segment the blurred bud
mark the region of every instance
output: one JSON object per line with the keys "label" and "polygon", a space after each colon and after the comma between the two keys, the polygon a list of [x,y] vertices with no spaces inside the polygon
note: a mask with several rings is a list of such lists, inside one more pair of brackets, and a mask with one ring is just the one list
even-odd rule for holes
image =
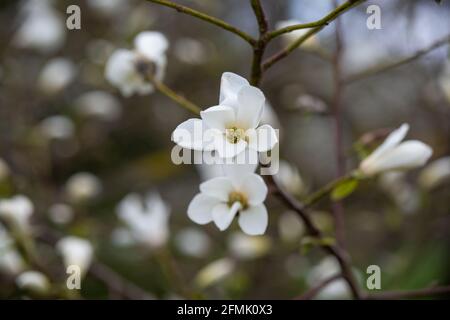
{"label": "blurred bud", "polygon": [[16,275],[23,271],[25,267],[25,263],[23,259],[19,254],[15,248],[13,239],[10,236],[5,228],[0,224],[0,271],[9,275]]}
{"label": "blurred bud", "polygon": [[196,39],[192,38],[181,38],[175,42],[174,49],[174,53],[178,60],[187,64],[196,65],[200,65],[206,62],[208,58],[207,50],[202,42]]}
{"label": "blurred bud", "polygon": [[128,1],[126,0],[87,0],[87,3],[90,8],[95,12],[100,15],[107,16],[111,16],[122,13],[126,10],[128,5]]}
{"label": "blurred bud", "polygon": [[29,232],[30,228],[30,219],[34,209],[32,202],[25,196],[21,195],[17,195],[9,199],[0,200],[0,217],[12,225],[17,231],[25,233]]}
{"label": "blurred bud", "polygon": [[62,140],[69,139],[74,136],[75,127],[71,119],[67,117],[59,115],[56,115],[43,119],[39,125],[39,128],[43,135],[48,139],[60,139]]}
{"label": "blurred bud", "polygon": [[295,109],[307,112],[314,113],[325,113],[328,109],[327,104],[322,100],[317,97],[307,94],[301,94],[296,98],[294,107]]}
{"label": "blurred bud", "polygon": [[92,91],[82,95],[76,100],[74,104],[77,112],[84,116],[97,118],[103,120],[108,121],[112,121],[116,120],[120,117],[121,113],[121,107],[120,103],[116,97],[107,92],[103,91]]}
{"label": "blurred bud", "polygon": [[100,180],[94,175],[90,173],[85,172],[81,172],[74,175],[69,178],[66,184],[65,189],[66,194],[69,200],[75,202],[81,202],[89,200],[94,198],[98,196],[102,189],[102,185]]}
{"label": "blurred bud", "polygon": [[299,241],[300,237],[304,234],[305,228],[303,224],[294,212],[288,211],[283,213],[282,213],[279,219],[278,225],[279,233],[281,238],[284,242],[291,243],[297,241]]}
{"label": "blurred bud", "polygon": [[56,203],[58,204],[53,204],[48,210],[48,214],[51,221],[56,224],[65,225],[69,223],[73,220],[74,216],[74,212],[72,208],[69,205],[61,203]]}
{"label": "blurred bud", "polygon": [[203,257],[207,255],[210,249],[210,239],[206,233],[198,229],[189,227],[182,230],[176,235],[175,240],[175,244],[180,252],[187,256],[195,257],[199,258]]}
{"label": "blurred bud", "polygon": [[222,258],[211,263],[207,265],[199,271],[194,281],[199,288],[206,288],[217,283],[221,281],[230,275],[234,270],[235,266],[235,262],[229,258]]}
{"label": "blurred bud", "polygon": [[444,157],[434,161],[424,168],[421,172],[419,176],[419,183],[421,187],[425,189],[430,190],[444,183],[445,182],[450,180],[450,157]]}
{"label": "blurred bud", "polygon": [[271,239],[266,236],[250,236],[240,233],[234,233],[229,236],[228,241],[228,246],[230,251],[233,256],[240,259],[247,260],[258,258],[263,256],[267,254],[271,248],[272,244]]}
{"label": "blurred bud", "polygon": [[50,283],[48,279],[45,275],[40,272],[36,271],[26,271],[19,275],[16,279],[16,283],[19,288],[30,292],[36,294],[43,294],[47,293],[50,289]]}
{"label": "blurred bud", "polygon": [[74,80],[76,72],[76,68],[73,62],[65,58],[55,58],[47,62],[47,63],[40,72],[37,84],[40,90],[46,94],[51,95],[57,94],[63,90]]}
{"label": "blurred bud", "polygon": [[56,247],[58,251],[62,256],[65,267],[67,268],[70,266],[78,266],[83,274],[85,274],[89,268],[92,262],[93,258],[93,249],[92,245],[88,240],[72,236],[68,236],[61,239],[57,242]]}
{"label": "blurred bud", "polygon": [[389,196],[401,210],[404,213],[416,213],[420,206],[420,196],[417,190],[411,185],[406,181],[404,172],[388,172],[381,175],[378,180],[380,186]]}
{"label": "blurred bud", "polygon": [[291,165],[287,162],[283,160],[280,160],[279,163],[278,173],[274,177],[279,184],[288,192],[297,196],[300,196],[305,193],[306,189],[305,183],[301,177],[299,172],[297,168]]}
{"label": "blurred bud", "polygon": [[[300,29],[283,34],[282,36],[286,43],[288,45],[296,41],[301,37],[311,30],[311,28],[304,29]],[[308,49],[312,49],[318,47],[319,43],[315,34],[306,40],[302,45],[301,48]],[[276,25],[276,29],[281,29],[290,26],[298,24],[302,24],[302,22],[297,20],[292,19],[288,20],[279,21]]]}
{"label": "blurred bud", "polygon": [[4,160],[0,158],[0,181],[2,181],[8,177],[10,173],[10,170],[8,165]]}

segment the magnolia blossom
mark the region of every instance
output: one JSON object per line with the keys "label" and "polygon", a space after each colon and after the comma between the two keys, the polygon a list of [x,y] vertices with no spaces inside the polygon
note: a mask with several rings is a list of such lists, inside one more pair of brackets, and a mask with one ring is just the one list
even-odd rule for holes
{"label": "magnolia blossom", "polygon": [[302,195],[305,191],[306,187],[304,182],[297,168],[293,166],[287,162],[282,159],[279,163],[278,172],[274,175],[274,179],[279,183],[290,193],[296,195]]}
{"label": "magnolia blossom", "polygon": [[120,219],[128,226],[135,241],[152,248],[157,248],[162,246],[167,242],[169,235],[168,221],[170,213],[170,209],[167,204],[163,201],[158,193],[152,192],[144,200],[138,194],[131,194],[125,197],[118,205],[117,212]]}
{"label": "magnolia blossom", "polygon": [[[292,31],[288,33],[283,34],[283,37],[287,43],[288,44],[292,43],[296,41],[301,37],[311,30],[311,28],[303,28],[305,29],[300,29]],[[302,22],[297,20],[291,19],[292,20],[287,20],[279,21],[276,25],[276,29],[280,29],[294,25],[301,24],[302,24]],[[313,48],[318,46],[318,42],[317,37],[313,35],[305,41],[302,45],[302,47],[308,49]]]}
{"label": "magnolia blossom", "polygon": [[268,125],[259,126],[264,109],[265,101],[265,96],[259,89],[250,85],[247,80],[235,74],[227,72],[222,74],[219,105],[211,107],[201,112],[201,119],[189,119],[178,126],[173,133],[172,137],[173,141],[182,147],[200,151],[217,151],[221,158],[232,158],[248,149],[254,152],[266,152],[272,149],[278,142],[278,138],[274,129]]}
{"label": "magnolia blossom", "polygon": [[30,228],[30,219],[34,209],[33,203],[25,196],[21,195],[17,195],[9,199],[0,200],[0,217],[6,221],[12,224],[14,228],[21,232],[28,232]]}
{"label": "magnolia blossom", "polygon": [[61,255],[63,259],[64,264],[66,268],[70,266],[78,266],[84,275],[91,265],[93,259],[93,255],[94,251],[92,245],[88,240],[73,236],[68,236],[61,239],[57,242],[56,247],[58,251]]}
{"label": "magnolia blossom", "polygon": [[154,91],[154,85],[147,79],[146,75],[153,77],[157,80],[162,80],[165,71],[166,61],[166,57],[165,53],[168,47],[168,41],[164,35],[158,32],[148,31],[139,33],[134,40],[134,50],[120,49],[116,50],[109,59],[106,66],[105,75],[107,80],[114,86],[118,88],[126,98],[136,93],[140,95],[148,94]]}
{"label": "magnolia blossom", "polygon": [[12,275],[18,274],[24,270],[25,266],[25,262],[14,246],[14,241],[4,227],[0,223],[0,271],[7,274]]}
{"label": "magnolia blossom", "polygon": [[66,184],[65,189],[67,195],[70,200],[76,202],[85,201],[94,198],[99,195],[102,189],[102,184],[98,177],[90,173],[86,172],[82,172],[75,174],[69,178]]}
{"label": "magnolia blossom", "polygon": [[50,283],[48,279],[45,275],[40,272],[36,271],[26,271],[19,275],[16,279],[16,283],[19,288],[23,290],[26,290],[38,293],[43,293],[47,292],[50,288]]}
{"label": "magnolia blossom", "polygon": [[55,94],[61,91],[65,88],[72,82],[75,77],[76,73],[76,68],[75,64],[71,61],[65,58],[54,58],[47,62],[44,66],[39,75],[38,82],[38,87],[45,93],[50,95]]}
{"label": "magnolia blossom", "polygon": [[235,167],[224,176],[215,178],[202,183],[200,186],[200,193],[195,196],[189,205],[188,210],[188,215],[191,220],[199,224],[206,224],[213,221],[218,228],[222,231],[228,228],[237,214],[238,218],[238,224],[244,232],[250,235],[262,235],[266,230],[268,223],[268,214],[264,203],[268,190],[266,185],[261,177],[250,171],[246,168],[243,170]]}
{"label": "magnolia blossom", "polygon": [[408,124],[403,124],[400,128],[392,132],[380,146],[366,158],[361,163],[359,168],[362,174],[369,176],[375,175],[381,172],[393,170],[402,170],[415,168],[424,165],[431,156],[432,154],[432,149],[427,145],[420,141],[412,140],[401,142],[408,132],[409,128]]}
{"label": "magnolia blossom", "polygon": [[434,161],[424,168],[420,174],[419,179],[419,184],[424,188],[429,190],[434,188],[449,180],[450,180],[450,156],[447,156]]}

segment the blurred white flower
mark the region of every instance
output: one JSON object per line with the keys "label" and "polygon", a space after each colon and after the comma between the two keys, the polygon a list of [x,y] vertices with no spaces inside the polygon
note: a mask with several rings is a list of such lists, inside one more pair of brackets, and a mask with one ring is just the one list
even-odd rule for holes
{"label": "blurred white flower", "polygon": [[33,204],[27,196],[21,195],[17,195],[9,199],[4,199],[0,200],[0,217],[9,223],[20,232],[27,233],[30,229],[30,220],[32,213],[33,215],[34,208]]}
{"label": "blurred white flower", "polygon": [[164,35],[158,32],[149,31],[139,33],[134,40],[134,50],[119,49],[115,51],[109,59],[106,66],[105,75],[106,79],[114,86],[120,90],[123,96],[128,97],[136,93],[140,95],[148,94],[154,92],[154,86],[143,76],[142,72],[151,74],[156,80],[161,81],[164,76],[166,63],[166,57],[165,53],[169,45],[168,41]]}
{"label": "blurred white flower", "polygon": [[195,65],[199,65],[205,63],[208,57],[204,44],[200,41],[196,39],[192,38],[181,38],[175,42],[174,53],[178,60],[188,64]]}
{"label": "blurred white flower", "polygon": [[34,49],[44,53],[50,53],[55,52],[61,48],[65,41],[66,35],[66,28],[63,17],[46,1],[27,1],[21,11],[24,18],[24,20],[14,35],[12,42],[16,47],[23,48]]}
{"label": "blurred white flower", "polygon": [[69,223],[73,220],[74,216],[74,212],[71,206],[68,205],[63,203],[56,203],[51,206],[48,210],[48,214],[50,219],[53,223],[64,225]]}
{"label": "blurred white flower", "polygon": [[0,271],[9,275],[14,275],[18,274],[24,270],[25,266],[25,262],[18,252],[14,246],[14,241],[10,236],[5,228],[0,224]]}
{"label": "blurred white flower", "polygon": [[[307,32],[311,30],[311,28],[306,28],[304,29],[300,29],[287,33],[283,34],[282,36],[286,43],[288,45],[298,40],[300,37],[304,36]],[[318,42],[316,35],[314,35],[307,39],[302,45],[301,48],[309,49],[317,47],[319,43]],[[290,19],[291,20],[287,20],[279,21],[276,25],[276,29],[281,29],[290,26],[298,24],[302,24],[302,22],[298,20]]]}
{"label": "blurred white flower", "polygon": [[421,172],[419,176],[419,183],[421,187],[430,190],[440,185],[445,182],[450,180],[450,157],[447,156],[434,161],[425,167]]}
{"label": "blurred white flower", "polygon": [[10,170],[8,165],[1,157],[0,160],[0,181],[1,181],[5,179],[9,176],[10,172]]}
{"label": "blurred white flower", "polygon": [[286,242],[291,242],[298,241],[305,231],[305,228],[302,221],[298,218],[294,212],[288,211],[281,214],[278,223],[278,228],[281,239]]}
{"label": "blurred white flower", "polygon": [[234,261],[229,258],[224,258],[214,261],[207,265],[199,271],[194,280],[198,287],[205,288],[217,283],[221,281],[231,274],[234,271],[235,265]]}
{"label": "blurred white flower", "polygon": [[419,167],[424,165],[432,155],[432,149],[427,145],[420,141],[412,140],[401,142],[406,135],[409,129],[409,124],[403,124],[400,128],[392,132],[381,145],[366,158],[361,163],[359,168],[362,173],[367,176],[371,176],[385,171],[396,170],[404,170]]}
{"label": "blurred white flower", "polygon": [[126,9],[128,5],[128,1],[126,0],[87,0],[87,4],[91,9],[99,14],[106,16],[110,16],[121,13],[122,12]]}
{"label": "blurred white flower", "polygon": [[120,219],[128,226],[135,241],[151,248],[158,248],[166,244],[169,236],[169,230],[168,221],[170,213],[170,208],[161,198],[157,192],[151,192],[144,200],[138,194],[131,194],[125,197],[119,204],[117,209],[117,213]]}
{"label": "blurred white flower", "polygon": [[328,108],[326,103],[321,99],[317,97],[313,96],[309,94],[301,94],[296,98],[295,105],[295,109],[299,109],[304,111],[307,112],[318,113],[322,113],[326,112]]}
{"label": "blurred white flower", "polygon": [[49,95],[53,95],[58,93],[65,89],[74,79],[76,74],[76,67],[74,63],[66,58],[53,58],[45,64],[40,73],[37,82],[39,89],[43,92]]}
{"label": "blurred white flower", "polygon": [[59,240],[56,245],[56,248],[60,255],[62,256],[64,264],[66,268],[70,266],[78,266],[83,274],[85,274],[89,268],[91,264],[93,259],[94,251],[91,242],[85,239],[73,236],[68,236]]}
{"label": "blurred white flower", "polygon": [[90,173],[86,172],[80,172],[70,177],[66,183],[65,190],[66,194],[71,201],[76,202],[80,202],[92,199],[99,195],[102,189],[102,184],[98,177]]}
{"label": "blurred white flower", "polygon": [[191,220],[199,224],[206,224],[214,221],[215,225],[222,231],[228,228],[231,224],[235,216],[238,215],[238,224],[244,232],[250,235],[261,235],[266,231],[268,223],[268,214],[264,203],[268,190],[264,180],[259,176],[245,168],[241,169],[235,167],[225,176],[212,179],[205,182],[200,185],[200,193],[195,196],[189,205],[188,210],[188,215]]}
{"label": "blurred white flower", "polygon": [[59,139],[63,140],[65,139],[69,139],[73,136],[75,131],[75,127],[71,119],[65,116],[57,115],[46,118],[40,122],[39,127],[40,130],[45,137],[49,139]]}
{"label": "blurred white flower", "polygon": [[49,291],[50,287],[50,283],[48,279],[45,275],[40,272],[36,271],[27,271],[22,273],[16,278],[16,282],[17,286],[21,289],[43,294]]}
{"label": "blurred white flower", "polygon": [[248,149],[254,152],[265,152],[271,150],[278,142],[276,131],[269,125],[259,126],[265,103],[264,94],[257,88],[250,85],[247,80],[235,74],[227,72],[222,75],[220,94],[220,105],[208,108],[200,113],[201,119],[189,119],[178,126],[172,134],[173,141],[182,147],[189,149],[209,151],[216,150],[221,158],[232,158]]}
{"label": "blurred white flower", "polygon": [[270,238],[266,236],[250,236],[240,233],[234,233],[229,236],[228,241],[228,246],[230,251],[233,256],[240,259],[247,260],[253,259],[261,257],[265,255],[271,250],[272,242]]}
{"label": "blurred white flower", "polygon": [[303,194],[306,190],[305,184],[297,168],[293,166],[286,161],[280,160],[279,162],[278,173],[274,175],[274,179],[287,191],[292,194],[299,196]]}
{"label": "blurred white flower", "polygon": [[[313,268],[307,275],[307,281],[308,285],[312,287],[341,272],[340,267],[338,263],[334,257],[326,257],[320,261],[318,265]],[[316,297],[318,299],[349,299],[351,296],[351,292],[349,287],[345,280],[340,278],[328,284],[325,288],[324,287]]]}
{"label": "blurred white flower", "polygon": [[118,99],[109,93],[104,91],[91,91],[80,96],[74,103],[76,110],[81,114],[89,117],[93,117],[101,119],[107,121],[113,121],[119,118],[121,114],[121,105]]}
{"label": "blurred white flower", "polygon": [[388,194],[399,208],[401,209],[403,213],[410,214],[417,212],[420,207],[420,195],[417,189],[415,188],[406,181],[404,172],[392,171],[381,174],[379,178],[379,183],[381,188],[388,193]]}
{"label": "blurred white flower", "polygon": [[210,248],[210,239],[206,233],[196,228],[185,228],[178,233],[175,238],[175,244],[180,252],[185,255],[200,258],[205,256],[209,252]]}

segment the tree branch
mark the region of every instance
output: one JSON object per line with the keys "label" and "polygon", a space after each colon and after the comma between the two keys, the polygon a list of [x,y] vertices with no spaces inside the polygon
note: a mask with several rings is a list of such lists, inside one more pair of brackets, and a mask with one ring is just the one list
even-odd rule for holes
{"label": "tree branch", "polygon": [[175,9],[179,12],[190,15],[210,23],[230,32],[235,34],[250,44],[253,45],[256,41],[255,39],[243,31],[231,25],[220,19],[213,17],[209,15],[190,8],[167,0],[146,0],[146,1],[158,4]]}
{"label": "tree branch", "polygon": [[268,23],[262,6],[260,0],[251,0],[251,5],[256,17],[259,27],[260,36],[261,35],[265,35],[268,30]]}
{"label": "tree branch", "polygon": [[397,61],[383,64],[372,67],[358,73],[351,75],[347,76],[344,80],[345,84],[351,84],[362,79],[376,75],[385,72],[413,61],[420,58],[425,55],[434,50],[442,46],[446,45],[450,43],[450,35],[449,35],[439,40],[432,44],[428,47],[417,51],[410,56],[401,59]]}
{"label": "tree branch", "polygon": [[335,275],[330,277],[324,280],[324,281],[320,283],[316,286],[310,289],[303,294],[293,299],[296,300],[310,300],[316,296],[322,290],[331,283],[341,278],[341,274],[337,274]]}

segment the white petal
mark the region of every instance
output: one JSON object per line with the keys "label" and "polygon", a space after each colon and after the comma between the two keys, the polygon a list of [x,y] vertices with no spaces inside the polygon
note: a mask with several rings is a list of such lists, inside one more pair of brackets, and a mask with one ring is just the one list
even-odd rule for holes
{"label": "white petal", "polygon": [[220,158],[232,158],[238,155],[244,151],[247,147],[247,142],[241,139],[241,140],[234,144],[229,142],[224,135],[221,136],[216,138],[215,143],[215,149],[218,153]]}
{"label": "white petal", "polygon": [[189,204],[187,213],[189,218],[196,223],[201,225],[209,223],[213,220],[212,216],[213,208],[220,202],[216,199],[203,194],[199,193],[193,199]]}
{"label": "white petal", "polygon": [[240,187],[242,183],[242,179],[250,173],[254,173],[259,163],[258,154],[255,150],[247,149],[243,152],[242,152],[235,157],[234,158],[226,159],[227,161],[222,165],[223,171],[226,176],[230,178],[233,184],[236,188]]}
{"label": "white petal", "polygon": [[241,207],[241,205],[239,202],[235,202],[232,206],[231,208],[226,204],[222,203],[217,205],[214,207],[212,215],[213,215],[213,220],[217,227],[222,231],[223,231],[229,227],[235,216]]}
{"label": "white petal", "polygon": [[200,113],[201,117],[208,127],[218,129],[224,131],[231,125],[235,122],[235,113],[233,108],[226,106],[219,105],[221,106],[217,106],[211,107],[205,110]]}
{"label": "white petal", "polygon": [[240,90],[243,86],[249,85],[248,81],[242,77],[233,73],[229,72],[224,72],[221,79],[220,98],[220,104],[228,105],[227,102],[230,102],[230,106],[234,107],[237,101],[237,95]]}
{"label": "white petal", "polygon": [[220,200],[226,202],[228,201],[230,192],[234,189],[230,179],[226,177],[219,177],[207,181],[201,184],[200,185],[200,191],[204,194],[209,196]]}
{"label": "white petal", "polygon": [[380,156],[385,152],[392,149],[398,145],[405,137],[409,130],[409,125],[404,123],[401,127],[393,131],[377,149],[371,153],[367,159],[375,159]]}
{"label": "white petal", "polygon": [[402,143],[395,148],[385,153],[376,160],[367,164],[363,162],[360,167],[363,172],[368,175],[372,175],[381,172],[391,170],[402,170],[415,168],[424,165],[432,155],[432,149],[427,145],[419,141],[411,140]]}
{"label": "white petal", "polygon": [[251,86],[245,86],[238,92],[238,100],[239,104],[237,114],[237,121],[241,127],[247,129],[252,128],[256,128],[260,121],[262,114],[264,110],[265,101],[265,97],[261,90],[255,87]]}
{"label": "white petal", "polygon": [[179,145],[184,148],[191,149],[199,151],[203,150],[203,146],[207,143],[203,141],[203,122],[199,119],[189,119],[178,126],[174,131],[172,135],[172,140]]}
{"label": "white petal", "polygon": [[247,134],[249,142],[249,147],[259,152],[266,152],[272,150],[276,146],[278,142],[278,138],[277,133],[270,125],[263,125],[256,129],[257,130],[251,129],[247,130]]}
{"label": "white petal", "polygon": [[108,60],[105,71],[105,76],[108,81],[112,84],[116,86],[122,85],[122,84],[130,74],[135,73],[134,63],[136,56],[132,51],[123,49],[119,49],[114,52]]}
{"label": "white petal", "polygon": [[252,173],[246,175],[243,179],[241,187],[240,185],[240,190],[247,195],[249,204],[253,206],[263,203],[267,195],[268,189],[263,179],[259,175]]}
{"label": "white petal", "polygon": [[136,50],[147,58],[151,60],[159,60],[160,56],[164,54],[167,49],[169,45],[167,38],[163,34],[159,32],[146,31],[138,34],[134,40],[134,43]]}
{"label": "white petal", "polygon": [[262,204],[255,206],[250,206],[247,210],[241,211],[238,221],[240,227],[241,227],[242,231],[249,235],[260,235],[264,234],[267,228],[268,224],[268,215],[266,207]]}

